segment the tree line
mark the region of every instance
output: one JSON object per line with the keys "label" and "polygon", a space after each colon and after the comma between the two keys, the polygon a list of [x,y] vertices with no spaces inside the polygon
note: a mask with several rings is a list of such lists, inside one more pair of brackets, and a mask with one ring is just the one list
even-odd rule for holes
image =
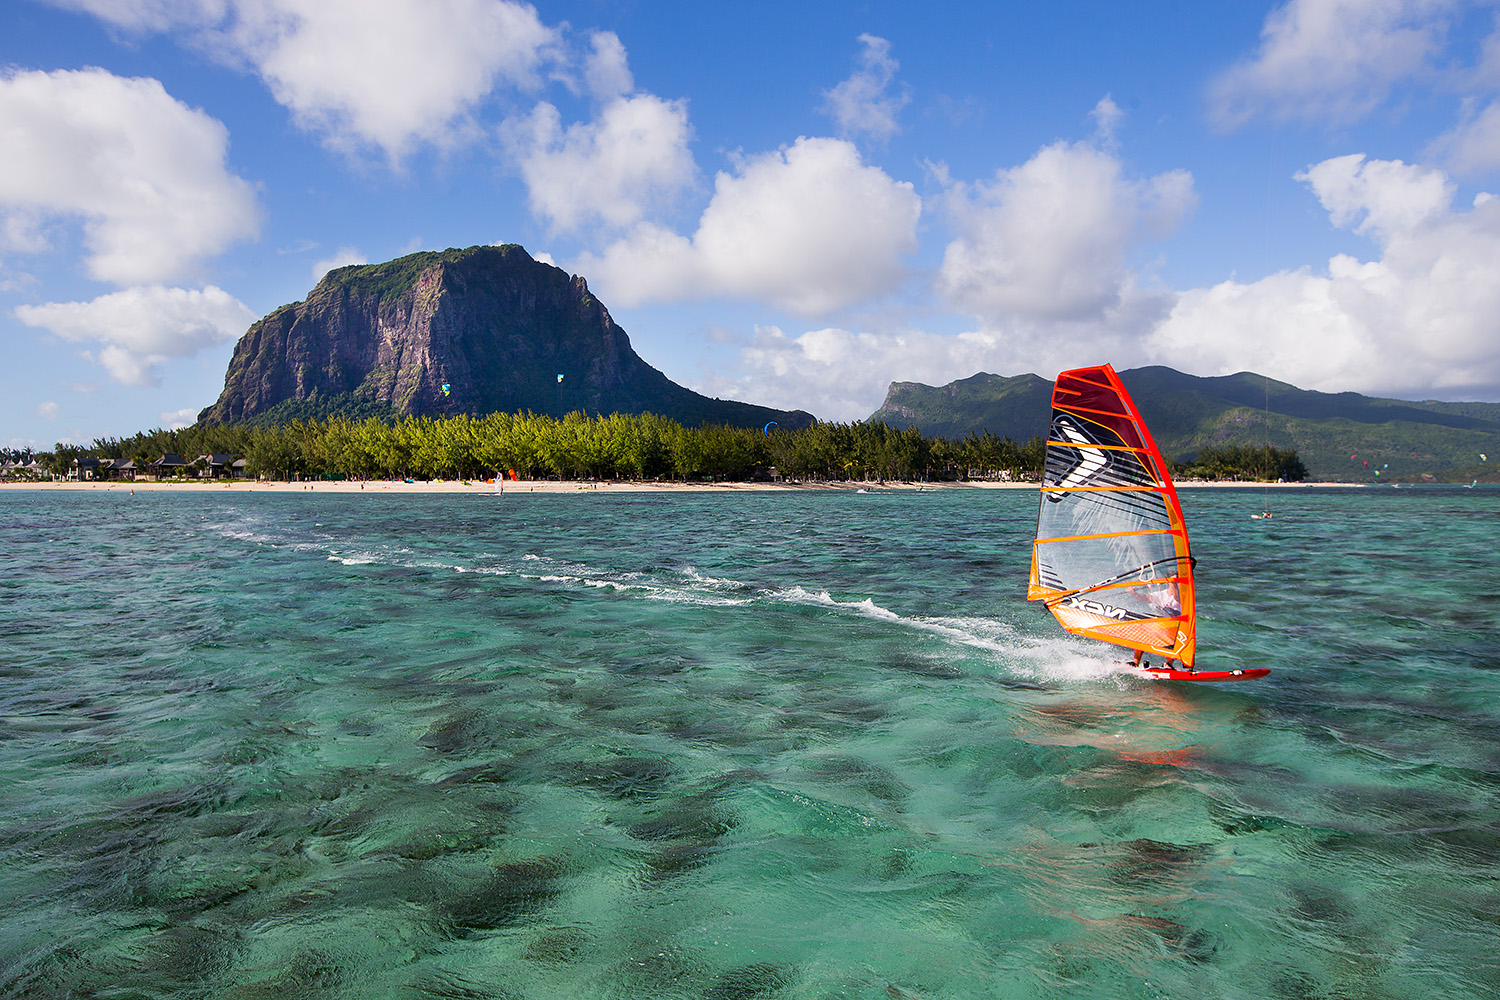
{"label": "tree line", "polygon": [[[575,412],[561,419],[529,413],[445,418],[411,417],[395,422],[334,417],[269,427],[226,425],[151,430],[123,438],[100,438],[85,446],[58,444],[52,453],[0,450],[6,459],[34,458],[54,475],[65,476],[79,457],[132,458],[140,467],[168,452],[190,460],[207,453],[244,455],[249,474],[273,478],[480,479],[514,472],[519,479],[658,479],[741,481],[776,475],[794,479],[869,480],[1041,479],[1045,443],[1037,436],[1023,443],[985,431],[954,439],[923,436],[916,427],[897,429],[880,422],[821,422],[800,431],[711,425],[691,428],[653,414],[593,416]],[[1171,463],[1175,477],[1249,481],[1304,480],[1308,472],[1294,449],[1229,445],[1203,448],[1192,461]]]}
{"label": "tree line", "polygon": [[1301,481],[1306,479],[1308,472],[1295,449],[1279,449],[1268,446],[1226,445],[1202,448],[1191,462],[1173,463],[1172,475],[1179,478],[1196,478],[1214,480],[1262,481]]}
{"label": "tree line", "polygon": [[742,481],[775,475],[801,479],[850,480],[929,480],[983,478],[1040,478],[1045,446],[1039,437],[1023,443],[985,431],[954,440],[923,436],[917,428],[896,429],[882,423],[818,423],[801,431],[712,425],[690,428],[654,414],[591,416],[576,411],[561,419],[529,413],[444,418],[408,417],[397,422],[339,417],[266,427],[231,425],[148,431],[124,438],[100,438],[88,446],[60,445],[36,458],[56,474],[64,476],[78,457],[133,458],[140,466],[169,452],[190,460],[208,452],[244,455],[249,474],[277,478],[299,477],[477,479],[514,472],[519,479],[669,479]]}

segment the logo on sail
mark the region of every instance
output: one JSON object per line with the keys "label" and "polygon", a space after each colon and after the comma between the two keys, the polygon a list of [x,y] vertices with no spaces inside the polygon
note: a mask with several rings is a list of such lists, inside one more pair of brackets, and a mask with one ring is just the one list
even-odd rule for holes
{"label": "logo on sail", "polygon": [[1059,606],[1083,611],[1103,617],[1119,620],[1126,620],[1143,617],[1128,610],[1081,598],[1077,596],[1071,596],[1059,602]]}
{"label": "logo on sail", "polygon": [[1043,494],[1045,500],[1056,503],[1070,496],[1070,491],[1082,487],[1120,487],[1151,486],[1154,480],[1139,459],[1129,450],[1122,439],[1108,428],[1086,422],[1064,411],[1054,409],[1044,481],[1048,488]]}
{"label": "logo on sail", "polygon": [[[1045,498],[1053,502],[1059,502],[1067,496],[1067,490],[1087,485],[1110,465],[1110,454],[1097,446],[1100,442],[1074,418],[1062,412],[1054,412],[1052,427],[1053,440],[1073,446],[1069,449],[1070,463],[1053,475],[1054,470],[1048,469],[1049,485],[1057,487],[1058,491],[1044,493]],[[1049,457],[1056,457],[1058,452],[1050,449]]]}

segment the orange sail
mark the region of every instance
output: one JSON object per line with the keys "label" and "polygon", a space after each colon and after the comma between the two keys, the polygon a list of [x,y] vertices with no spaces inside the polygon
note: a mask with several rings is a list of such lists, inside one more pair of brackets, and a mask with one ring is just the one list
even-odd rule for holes
{"label": "orange sail", "polygon": [[1114,369],[1107,365],[1062,372],[1055,383],[1028,599],[1044,601],[1065,629],[1076,634],[1182,661],[1184,667],[1193,667],[1196,639],[1192,559],[1179,501],[1162,456]]}

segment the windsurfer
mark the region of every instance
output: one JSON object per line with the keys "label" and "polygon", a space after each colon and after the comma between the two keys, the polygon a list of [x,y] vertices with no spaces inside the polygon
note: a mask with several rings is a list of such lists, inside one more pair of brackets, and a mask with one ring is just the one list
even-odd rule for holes
{"label": "windsurfer", "polygon": [[[1195,667],[1187,666],[1175,659],[1165,659],[1160,667],[1155,669],[1160,669],[1184,671],[1191,674],[1196,672]],[[1151,669],[1149,662],[1143,662],[1144,650],[1136,649],[1131,662],[1132,668],[1142,668]]]}

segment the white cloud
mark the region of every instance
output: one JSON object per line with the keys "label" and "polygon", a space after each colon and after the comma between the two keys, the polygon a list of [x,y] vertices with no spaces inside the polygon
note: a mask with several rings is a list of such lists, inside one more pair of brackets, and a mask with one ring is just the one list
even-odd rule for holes
{"label": "white cloud", "polygon": [[595,31],[590,34],[590,53],[585,62],[585,79],[590,93],[599,100],[608,100],[630,93],[634,90],[633,78],[628,66],[625,49],[617,35],[608,31]]}
{"label": "white cloud", "polygon": [[1476,174],[1500,167],[1500,100],[1489,104],[1476,114],[1468,114],[1452,129],[1433,143],[1432,153],[1441,157],[1457,171],[1466,174]]}
{"label": "white cloud", "polygon": [[1430,169],[1354,156],[1325,161],[1299,174],[1329,211],[1332,222],[1372,237],[1381,252],[1378,260],[1362,261],[1343,253],[1331,259],[1324,275],[1305,270],[1278,273],[1253,283],[1228,282],[1183,293],[1166,322],[1150,337],[1149,346],[1160,358],[1199,373],[1226,373],[1246,369],[1262,371],[1309,388],[1394,393],[1494,391],[1500,381],[1500,199],[1480,195],[1470,211],[1453,211],[1447,178]]}
{"label": "white cloud", "polygon": [[[1112,250],[1100,258],[1083,242],[1063,242],[1086,261],[1115,275],[1114,280],[1080,285],[1046,278],[1067,253],[1043,248],[1039,285],[1055,290],[1058,302],[1090,303],[1090,310],[1066,310],[1008,297],[971,332],[946,337],[917,330],[855,331],[833,328],[790,335],[775,327],[759,328],[733,370],[714,377],[705,388],[721,395],[810,409],[826,419],[860,419],[877,408],[891,380],[913,380],[939,385],[980,372],[1050,374],[1062,368],[1108,360],[1121,368],[1160,363],[1205,375],[1257,370],[1308,388],[1405,396],[1484,396],[1500,388],[1500,198],[1481,193],[1468,210],[1453,209],[1453,185],[1440,170],[1354,155],[1317,163],[1297,175],[1328,213],[1332,224],[1370,238],[1380,251],[1372,261],[1338,254],[1321,274],[1308,269],[1282,272],[1248,283],[1231,281],[1178,293],[1140,289]],[[1020,201],[1036,209],[1048,204],[1041,192],[1028,188]],[[1083,178],[1116,176],[1096,162]],[[1149,197],[1135,203],[1139,223],[1149,216]],[[1105,248],[1120,245],[1109,233],[1121,228],[1103,225]],[[1114,183],[1093,186],[1107,193]]]}
{"label": "white cloud", "polygon": [[199,410],[191,408],[179,409],[181,410],[160,412],[159,417],[162,426],[170,430],[182,429],[191,426],[196,423]]}
{"label": "white cloud", "polygon": [[501,82],[527,90],[541,85],[540,69],[554,57],[560,39],[557,31],[542,24],[532,5],[504,0],[197,0],[52,0],[56,4],[86,11],[132,32],[179,30],[194,44],[232,63],[250,66],[303,128],[320,134],[339,148],[379,147],[395,163],[421,143],[451,146],[473,132],[472,112]]}
{"label": "white cloud", "polygon": [[948,211],[959,236],[948,245],[937,281],[938,290],[949,303],[995,325],[1014,320],[1082,320],[1096,318],[1119,306],[1134,277],[1127,263],[1131,251],[1143,238],[1167,235],[1196,204],[1191,174],[1173,170],[1141,182],[1125,178],[1118,158],[1091,145],[1059,142],[1043,148],[1024,165],[998,171],[993,183],[953,184],[947,193]]}
{"label": "white cloud", "polygon": [[890,56],[890,43],[886,39],[862,33],[857,39],[864,47],[859,57],[859,68],[852,75],[824,94],[825,101],[822,110],[834,119],[840,135],[847,137],[865,134],[884,142],[900,130],[897,116],[910,100],[910,96],[904,87],[896,94],[887,92],[900,64]]}
{"label": "white cloud", "polygon": [[902,256],[916,251],[921,200],[909,183],[895,181],[880,169],[863,163],[857,149],[848,141],[826,138],[799,138],[792,146],[745,160],[738,174],[718,173],[714,194],[690,240],[658,225],[643,223],[599,257],[585,255],[575,269],[590,276],[611,300],[631,305],[650,300],[670,301],[721,296],[757,300],[803,315],[819,316],[887,292],[906,276]]}
{"label": "white cloud", "polygon": [[1146,293],[1129,288],[1118,305],[1088,322],[1011,319],[954,335],[938,334],[914,328],[853,331],[830,327],[792,336],[773,326],[757,327],[753,340],[740,351],[734,370],[714,376],[700,391],[777,406],[806,408],[824,419],[863,420],[880,405],[892,381],[914,381],[937,386],[984,371],[1005,375],[1033,372],[1046,376],[1068,367],[1109,361],[1122,368],[1154,362],[1142,341],[1167,315],[1176,297],[1166,292]]}
{"label": "white cloud", "polygon": [[1394,83],[1421,73],[1444,43],[1448,16],[1459,0],[1294,0],[1270,12],[1262,28],[1261,43],[1254,56],[1221,74],[1210,89],[1211,114],[1220,125],[1233,128],[1262,113],[1283,119],[1299,118],[1343,123],[1359,119],[1383,102]]}
{"label": "white cloud", "polygon": [[349,246],[340,246],[332,256],[316,261],[312,267],[312,273],[314,284],[318,283],[331,270],[345,266],[368,263],[368,257],[357,249]]}
{"label": "white cloud", "polygon": [[45,0],[55,6],[89,13],[118,27],[133,32],[161,32],[180,27],[205,27],[219,22],[225,16],[226,0]]}
{"label": "white cloud", "polygon": [[60,411],[60,407],[58,403],[54,401],[46,401],[39,404],[34,408],[33,413],[37,416],[49,420],[55,419],[58,415]]}
{"label": "white cloud", "polygon": [[1117,140],[1117,131],[1124,118],[1124,113],[1110,95],[1106,94],[1090,112],[1090,117],[1094,120],[1099,143],[1106,148],[1113,147]]}
{"label": "white cloud", "polygon": [[155,79],[125,79],[96,68],[79,71],[17,72],[0,78],[0,203],[5,243],[14,249],[39,250],[44,244],[40,220],[59,217],[82,218],[89,270],[93,277],[122,285],[171,279],[191,272],[202,258],[224,251],[232,242],[257,235],[258,217],[254,188],[225,167],[228,133],[220,122],[173,99]]}
{"label": "white cloud", "polygon": [[152,385],[158,383],[157,367],[170,359],[190,357],[202,349],[237,338],[256,317],[245,305],[212,284],[200,290],[151,286],[130,288],[88,301],[16,307],[15,316],[30,326],[44,328],[68,341],[101,344],[97,359],[117,382],[129,385]]}
{"label": "white cloud", "polygon": [[6,206],[0,218],[0,252],[36,253],[49,249],[49,244],[43,229],[43,221],[40,213],[23,208]]}
{"label": "white cloud", "polygon": [[531,208],[561,230],[572,230],[597,219],[618,228],[640,220],[651,206],[669,199],[696,179],[696,170],[688,146],[691,134],[685,102],[664,100],[646,93],[610,101],[600,111],[596,121],[562,127],[558,110],[544,101],[526,118],[506,123],[501,133],[527,184]]}
{"label": "white cloud", "polygon": [[1328,159],[1296,174],[1294,179],[1309,184],[1337,228],[1350,228],[1359,234],[1387,239],[1396,234],[1412,232],[1446,215],[1453,196],[1453,187],[1441,171],[1407,164],[1400,161],[1367,160],[1361,153]]}
{"label": "white cloud", "polygon": [[777,326],[757,326],[751,343],[740,351],[737,374],[720,374],[698,388],[702,391],[777,407],[806,409],[823,419],[846,421],[865,419],[881,404],[891,381],[917,381],[938,385],[982,371],[995,359],[995,339],[979,333],[944,336],[914,330],[888,334],[828,327],[790,336]]}

